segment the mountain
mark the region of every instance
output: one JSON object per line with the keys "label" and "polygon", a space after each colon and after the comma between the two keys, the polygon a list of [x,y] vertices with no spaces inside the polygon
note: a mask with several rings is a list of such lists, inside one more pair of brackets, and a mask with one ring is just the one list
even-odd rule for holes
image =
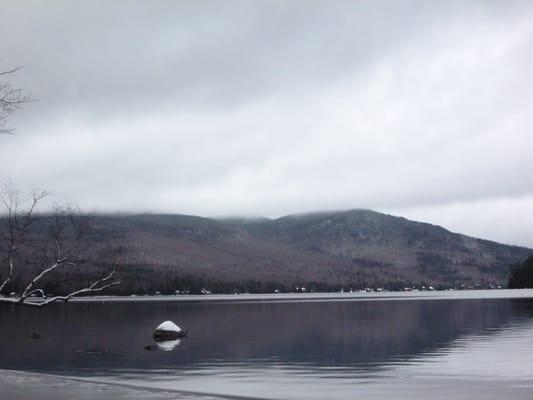
{"label": "mountain", "polygon": [[165,292],[188,288],[194,291],[203,286],[210,286],[216,290],[272,290],[277,287],[286,290],[302,285],[318,290],[361,288],[369,286],[396,289],[411,285],[442,287],[505,285],[509,275],[509,266],[533,253],[531,249],[500,244],[453,233],[441,227],[367,210],[352,210],[286,216],[278,219],[242,219],[236,218],[221,220],[181,215],[149,215],[99,216],[95,230],[103,237],[112,237],[122,245],[124,257],[122,269],[127,284],[122,291],[144,292],[154,290]]}

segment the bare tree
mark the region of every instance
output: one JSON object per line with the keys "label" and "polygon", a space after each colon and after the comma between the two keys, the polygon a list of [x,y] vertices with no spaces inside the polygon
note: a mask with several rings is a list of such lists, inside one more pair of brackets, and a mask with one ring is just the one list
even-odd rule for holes
{"label": "bare tree", "polygon": [[[23,90],[19,88],[15,88],[12,84],[4,80],[0,82],[0,134],[13,133],[14,129],[10,129],[6,128],[6,124],[8,115],[21,108],[22,105],[33,100],[29,96],[24,94]],[[0,71],[0,79],[4,78],[15,73],[21,69],[21,67],[17,67],[6,71]]]}
{"label": "bare tree", "polygon": [[[104,255],[110,263],[106,272],[82,288],[73,289],[61,296],[51,296],[46,293],[42,283],[56,273],[68,269],[78,269],[83,265],[98,263],[94,254],[103,254],[102,249],[93,249],[90,240],[86,240],[90,234],[91,220],[71,206],[56,207],[51,214],[38,215],[36,210],[40,202],[48,196],[45,192],[35,192],[26,199],[14,187],[9,187],[0,194],[0,200],[5,212],[0,218],[0,259],[4,264],[5,275],[0,281],[0,302],[7,302],[24,305],[43,306],[58,301],[67,301],[74,297],[101,291],[121,283],[115,277],[117,262],[116,252],[110,258],[108,250]],[[13,292],[15,279],[19,279],[20,293]],[[3,293],[10,297],[1,297]],[[20,281],[26,282],[20,286]]]}
{"label": "bare tree", "polygon": [[[4,212],[0,214],[0,301],[23,305],[42,306],[58,301],[67,301],[74,297],[101,291],[121,283],[114,278],[117,264],[116,253],[107,252],[105,256],[111,261],[106,273],[90,282],[85,287],[73,289],[61,296],[49,296],[45,291],[44,283],[59,272],[68,269],[77,269],[90,262],[98,264],[102,268],[103,261],[94,260],[95,254],[102,253],[101,249],[90,249],[90,241],[86,240],[90,232],[91,223],[88,217],[84,216],[71,206],[56,207],[51,214],[38,215],[36,211],[38,206],[47,196],[47,192],[34,192],[27,199],[11,185],[7,185],[0,195],[0,206]],[[19,67],[0,72],[0,134],[12,134],[14,130],[5,127],[9,115],[27,103],[33,100],[20,89],[15,87],[6,78],[22,68]]]}

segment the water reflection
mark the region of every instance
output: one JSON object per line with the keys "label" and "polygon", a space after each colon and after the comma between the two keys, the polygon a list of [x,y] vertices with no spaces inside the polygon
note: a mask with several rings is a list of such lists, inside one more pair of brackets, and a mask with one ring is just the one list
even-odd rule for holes
{"label": "water reflection", "polygon": [[181,340],[177,339],[176,340],[172,340],[156,341],[156,345],[160,350],[167,351],[171,351],[175,349],[181,342]]}
{"label": "water reflection", "polygon": [[[329,399],[353,393],[355,380],[359,390],[370,384],[375,395],[389,381],[402,388],[401,379],[429,381],[436,378],[484,378],[527,379],[532,366],[520,360],[524,351],[533,351],[533,303],[529,300],[479,300],[298,302],[202,303],[167,302],[103,303],[75,303],[38,310],[6,306],[0,308],[0,368],[7,368],[83,375],[127,378],[147,385],[197,391],[199,386],[206,391],[262,397],[262,388],[274,383],[277,389],[267,389],[275,398],[298,398],[297,390],[310,390],[306,397],[320,398],[323,386],[329,388]],[[152,337],[154,327],[168,318],[189,330],[189,339],[154,344]],[[40,335],[38,340],[27,339],[32,332]],[[147,347],[156,345],[160,351],[146,351]]]}

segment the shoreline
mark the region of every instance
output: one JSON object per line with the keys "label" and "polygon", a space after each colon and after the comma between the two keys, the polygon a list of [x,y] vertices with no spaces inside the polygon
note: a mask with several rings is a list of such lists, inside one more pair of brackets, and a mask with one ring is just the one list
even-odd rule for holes
{"label": "shoreline", "polygon": [[0,369],[0,384],[2,395],[11,400],[41,400],[45,399],[62,400],[129,400],[133,399],[142,400],[251,400],[251,398],[235,396],[229,396],[186,391],[153,388],[127,384],[106,382],[76,377],[15,370]]}
{"label": "shoreline", "polygon": [[[466,290],[426,291],[399,291],[367,292],[363,291],[351,292],[318,292],[296,293],[260,293],[189,295],[110,295],[75,297],[67,301],[71,303],[100,302],[180,302],[184,303],[191,302],[226,302],[230,303],[263,302],[314,302],[337,301],[381,301],[404,300],[448,300],[503,299],[518,299],[533,298],[533,289],[466,289]],[[13,299],[0,297],[0,304],[9,304],[16,303]]]}
{"label": "shoreline", "polygon": [[311,301],[347,300],[352,301],[399,300],[409,300],[474,299],[494,299],[533,298],[533,289],[477,289],[471,290],[427,291],[400,291],[366,292],[362,291],[352,292],[319,292],[297,293],[260,293],[191,295],[147,295],[75,297],[70,302],[145,302],[151,301],[172,302],[208,302],[212,301],[241,302],[262,301],[260,302]]}

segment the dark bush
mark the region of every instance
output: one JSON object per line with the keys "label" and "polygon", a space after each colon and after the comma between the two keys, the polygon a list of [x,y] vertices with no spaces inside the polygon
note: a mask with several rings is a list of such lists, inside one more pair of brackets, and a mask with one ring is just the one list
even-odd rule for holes
{"label": "dark bush", "polygon": [[519,263],[512,267],[511,274],[508,284],[508,287],[512,289],[519,288],[533,288],[533,255],[527,258],[523,263]]}

